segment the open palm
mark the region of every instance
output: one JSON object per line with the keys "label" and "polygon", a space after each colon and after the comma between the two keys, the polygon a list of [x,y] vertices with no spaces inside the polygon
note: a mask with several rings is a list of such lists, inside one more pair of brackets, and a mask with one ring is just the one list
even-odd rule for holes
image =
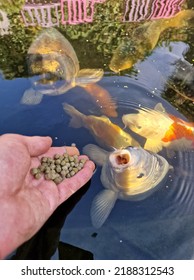
{"label": "open palm", "polygon": [[52,156],[57,153],[62,155],[65,151],[69,154],[80,154],[76,147],[51,147],[52,141],[50,137],[40,137],[36,136],[30,137],[13,134],[6,134],[0,137],[0,166],[1,170],[0,185],[0,213],[1,217],[0,226],[0,257],[2,258],[24,242],[33,236],[41,227],[58,206],[85,184],[92,176],[94,168],[94,163],[88,160],[85,164],[83,169],[74,176],[65,180],[58,185],[51,181],[46,181],[43,177],[37,181],[30,173],[30,169],[39,165],[41,156]]}

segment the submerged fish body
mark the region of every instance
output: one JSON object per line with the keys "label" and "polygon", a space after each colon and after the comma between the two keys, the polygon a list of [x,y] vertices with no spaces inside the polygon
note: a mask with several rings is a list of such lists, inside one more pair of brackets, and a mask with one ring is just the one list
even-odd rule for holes
{"label": "submerged fish body", "polygon": [[165,147],[173,151],[182,151],[194,149],[194,124],[184,121],[179,118],[167,113],[161,103],[158,103],[154,109],[146,109],[138,110],[138,114],[129,114],[123,115],[122,119],[123,123],[133,131],[138,134],[146,138],[146,141],[144,147],[146,149],[153,152],[159,152]]}
{"label": "submerged fish body", "polygon": [[155,48],[162,32],[169,28],[182,28],[188,26],[189,21],[194,18],[194,10],[183,10],[176,14],[174,17],[166,19],[158,19],[153,21],[147,22],[140,26],[136,28],[132,34],[132,38],[126,38],[117,48],[114,53],[109,66],[112,71],[117,72],[127,69],[131,68],[138,60],[143,60],[146,56],[148,54]]}
{"label": "submerged fish body", "polygon": [[69,126],[76,128],[84,127],[84,128],[88,129],[95,139],[98,144],[103,147],[108,148],[112,147],[117,148],[122,148],[131,145],[136,146],[140,146],[139,143],[117,125],[111,122],[111,121],[108,117],[104,116],[86,115],[78,111],[77,109],[70,105],[65,103],[63,106],[64,110],[71,118]]}
{"label": "submerged fish body", "polygon": [[117,199],[128,200],[143,200],[156,190],[160,183],[164,182],[163,179],[165,179],[170,167],[165,158],[147,151],[140,147],[130,147],[123,149],[117,149],[112,152],[107,152],[95,145],[90,144],[83,147],[83,153],[87,155],[97,164],[102,166],[101,177],[101,181],[105,189],[100,192],[93,200],[91,210],[91,217],[93,225],[99,229],[106,220],[114,206]]}
{"label": "submerged fish body", "polygon": [[[43,94],[50,95],[59,95],[64,93],[73,87],[77,85],[86,87],[85,86],[90,83],[94,83],[100,80],[104,73],[102,69],[80,69],[78,59],[74,50],[72,46],[68,40],[59,32],[53,28],[44,29],[34,41],[29,48],[27,58],[29,73],[32,77],[32,88],[26,90],[22,98],[21,102],[24,104],[37,104],[41,102]],[[59,86],[57,85],[56,81],[59,81]]]}

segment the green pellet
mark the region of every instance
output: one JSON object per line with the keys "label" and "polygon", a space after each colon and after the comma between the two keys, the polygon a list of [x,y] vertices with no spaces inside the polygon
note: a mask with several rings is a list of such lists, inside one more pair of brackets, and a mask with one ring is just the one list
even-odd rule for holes
{"label": "green pellet", "polygon": [[48,167],[46,167],[44,173],[48,173],[46,174],[50,173],[50,168]]}
{"label": "green pellet", "polygon": [[59,178],[59,174],[55,173],[52,173],[51,176],[52,181],[53,180],[57,178],[58,176]]}
{"label": "green pellet", "polygon": [[47,157],[42,157],[41,160],[42,163],[46,163],[47,161]]}
{"label": "green pellet", "polygon": [[52,163],[53,162],[52,158],[48,157],[47,161],[48,163]]}
{"label": "green pellet", "polygon": [[74,176],[76,174],[74,170],[73,169],[70,173],[71,176]]}
{"label": "green pellet", "polygon": [[61,164],[61,160],[60,159],[56,159],[55,162],[55,164],[58,164],[56,165]]}
{"label": "green pellet", "polygon": [[62,154],[61,156],[60,154],[59,160],[62,161],[64,159]]}
{"label": "green pellet", "polygon": [[60,174],[63,179],[66,177],[67,173],[66,171],[61,171]]}
{"label": "green pellet", "polygon": [[68,168],[65,164],[65,166],[62,166],[62,170],[65,170],[63,171],[68,170]]}
{"label": "green pellet", "polygon": [[62,165],[60,166],[65,166],[66,162],[65,160],[62,160],[60,164]]}
{"label": "green pellet", "polygon": [[37,175],[35,174],[39,173],[39,169],[37,168],[32,168],[31,171],[32,176],[33,175]]}
{"label": "green pellet", "polygon": [[63,178],[59,176],[60,177],[55,178],[54,181],[57,185],[58,184],[62,182],[63,180]]}
{"label": "green pellet", "polygon": [[37,168],[41,171],[39,172],[44,172],[44,171],[46,167],[42,165]]}
{"label": "green pellet", "polygon": [[60,173],[62,169],[60,165],[57,165],[55,168],[56,172],[59,173]]}
{"label": "green pellet", "polygon": [[35,179],[40,179],[41,177],[41,173],[37,173],[34,175]]}
{"label": "green pellet", "polygon": [[55,169],[56,165],[53,163],[49,166],[51,170]]}
{"label": "green pellet", "polygon": [[73,170],[76,174],[78,172],[78,168],[73,168]]}
{"label": "green pellet", "polygon": [[54,157],[54,159],[59,159],[60,155],[59,154],[55,154]]}
{"label": "green pellet", "polygon": [[46,174],[45,173],[44,178],[47,180],[52,180],[52,174],[50,173]]}
{"label": "green pellet", "polygon": [[70,162],[74,161],[74,157],[73,156],[69,156],[69,160]]}

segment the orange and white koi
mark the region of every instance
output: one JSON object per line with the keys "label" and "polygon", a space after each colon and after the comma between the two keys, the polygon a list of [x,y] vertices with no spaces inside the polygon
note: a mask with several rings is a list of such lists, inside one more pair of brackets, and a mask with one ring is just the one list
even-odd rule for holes
{"label": "orange and white koi", "polygon": [[123,123],[133,131],[138,134],[146,138],[146,141],[144,147],[146,149],[153,152],[159,152],[165,147],[174,151],[182,151],[194,149],[194,123],[190,123],[183,120],[173,115],[167,113],[161,103],[158,103],[154,109],[144,109],[138,110],[138,114],[129,114],[123,115],[122,119]]}

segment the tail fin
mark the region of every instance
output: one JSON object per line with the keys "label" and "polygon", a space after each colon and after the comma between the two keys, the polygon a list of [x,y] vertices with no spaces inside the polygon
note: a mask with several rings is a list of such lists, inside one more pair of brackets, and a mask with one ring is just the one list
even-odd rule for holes
{"label": "tail fin", "polygon": [[79,128],[83,126],[83,122],[84,114],[83,114],[80,112],[74,107],[66,103],[64,103],[63,106],[64,112],[65,110],[66,114],[68,114],[71,118],[69,125],[70,126],[75,128]]}

